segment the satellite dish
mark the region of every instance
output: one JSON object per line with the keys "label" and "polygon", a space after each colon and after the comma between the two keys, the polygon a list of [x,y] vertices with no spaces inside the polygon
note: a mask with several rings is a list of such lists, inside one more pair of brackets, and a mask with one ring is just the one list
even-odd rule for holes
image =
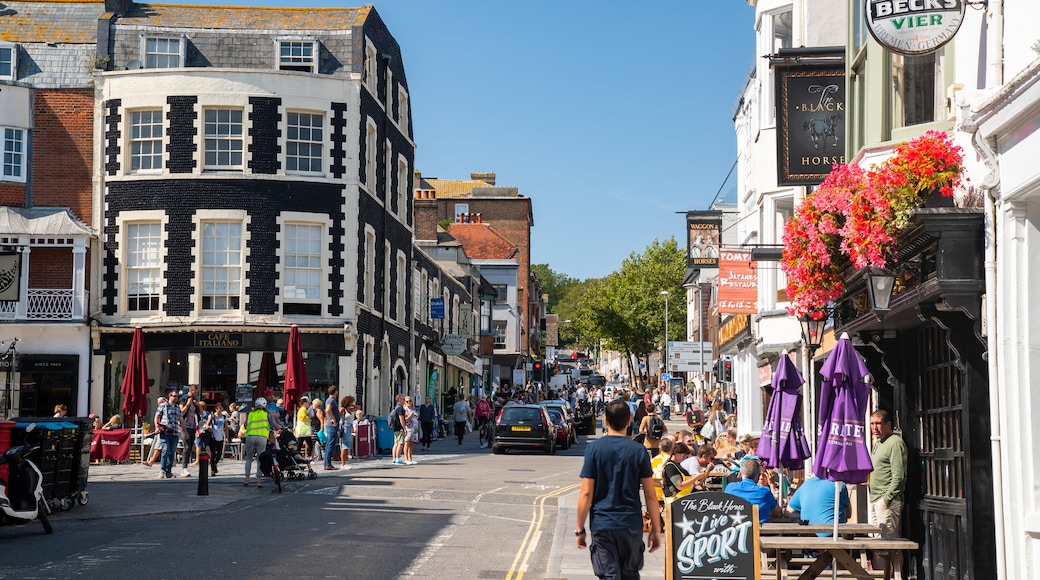
{"label": "satellite dish", "polygon": [[127,62],[126,69],[129,70],[136,70],[141,68],[142,64],[140,60],[134,59]]}

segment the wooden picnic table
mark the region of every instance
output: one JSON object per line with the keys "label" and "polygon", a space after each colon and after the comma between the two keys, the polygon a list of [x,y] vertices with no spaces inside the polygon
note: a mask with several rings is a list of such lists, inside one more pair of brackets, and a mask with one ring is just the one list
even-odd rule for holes
{"label": "wooden picnic table", "polygon": [[[806,580],[819,577],[828,566],[835,565],[847,571],[855,578],[862,580],[870,580],[874,578],[855,558],[851,552],[862,550],[871,550],[883,557],[885,562],[884,575],[885,580],[891,580],[893,576],[893,559],[897,551],[917,549],[918,543],[905,539],[857,538],[851,539],[810,536],[792,536],[766,535],[759,538],[760,548],[764,551],[776,550],[776,556],[773,560],[777,580],[788,579],[792,573],[798,574],[798,580]],[[818,556],[803,570],[790,572],[787,567],[792,554],[800,554],[804,551],[818,552]]]}
{"label": "wooden picnic table", "polygon": [[[833,524],[813,524],[803,525],[797,522],[777,522],[769,521],[761,525],[760,535],[787,536],[801,536],[814,535],[818,533],[833,533],[834,529]],[[880,528],[876,525],[861,523],[845,523],[838,525],[838,532],[839,536],[851,535],[856,536],[865,536],[873,534],[880,534]]]}

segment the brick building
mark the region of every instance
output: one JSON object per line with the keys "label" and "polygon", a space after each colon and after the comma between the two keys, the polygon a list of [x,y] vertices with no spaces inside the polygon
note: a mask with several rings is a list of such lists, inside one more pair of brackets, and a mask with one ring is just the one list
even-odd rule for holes
{"label": "brick building", "polygon": [[414,157],[408,87],[399,47],[373,8],[297,9],[138,5],[129,0],[108,0],[106,18],[96,29],[106,39],[99,52],[102,69],[95,73],[100,126],[96,128],[99,204],[94,223],[103,236],[102,250],[96,253],[92,308],[97,313],[94,382],[104,386],[104,409],[112,409],[134,326],[144,329],[154,396],[170,385],[198,384],[208,400],[235,399],[240,385],[258,384],[262,359],[274,357],[280,386],[290,325],[299,326],[311,393],[323,393],[329,385],[340,385],[340,394],[354,394],[369,413],[385,413],[394,393],[407,391],[414,370],[411,334],[412,217],[410,180]]}
{"label": "brick building", "polygon": [[[498,186],[494,172],[471,173],[470,180],[459,180],[424,177],[418,171],[415,176],[416,187],[421,192],[416,202],[416,231],[427,231],[446,220],[454,224],[478,220],[494,229],[497,235],[514,245],[516,255],[508,257],[517,261],[515,304],[518,309],[516,333],[516,368],[524,368],[524,362],[541,357],[544,351],[544,318],[547,305],[537,278],[530,270],[531,232],[534,223],[531,197],[520,194],[518,188]],[[468,254],[475,256],[474,250],[463,242]],[[501,349],[496,345],[495,352],[497,357]]]}
{"label": "brick building", "polygon": [[87,256],[96,237],[87,224],[92,223],[93,88],[89,67],[95,54],[97,22],[105,8],[101,2],[63,3],[5,2],[0,15],[0,243],[0,417],[52,415],[55,404],[65,404],[72,415],[87,415],[90,369],[87,292],[90,269]]}

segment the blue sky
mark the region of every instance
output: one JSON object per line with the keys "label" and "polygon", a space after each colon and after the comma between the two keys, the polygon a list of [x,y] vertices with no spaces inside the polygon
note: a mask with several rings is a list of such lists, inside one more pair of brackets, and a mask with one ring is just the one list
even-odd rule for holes
{"label": "blue sky", "polygon": [[[732,110],[754,58],[754,10],[743,0],[651,0],[620,2],[613,0],[527,0],[519,3],[494,0],[376,0],[373,4],[401,46],[412,103],[417,167],[425,176],[467,180],[471,171],[495,171],[498,185],[514,186],[533,200],[532,263],[548,263],[553,270],[577,278],[602,277],[619,268],[622,260],[658,239],[676,238],[682,246],[685,218],[675,212],[707,209],[736,158]],[[197,0],[183,3],[220,5],[346,7],[363,3],[317,0]],[[734,202],[732,176],[722,197]]]}

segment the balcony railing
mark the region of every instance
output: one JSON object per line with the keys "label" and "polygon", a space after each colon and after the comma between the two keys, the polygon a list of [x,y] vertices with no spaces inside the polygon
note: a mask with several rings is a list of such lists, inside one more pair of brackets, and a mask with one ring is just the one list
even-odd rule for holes
{"label": "balcony railing", "polygon": [[80,321],[85,319],[87,292],[70,289],[29,289],[25,298],[17,303],[11,302],[0,302],[0,320],[9,321],[19,321],[23,320],[38,321]]}

